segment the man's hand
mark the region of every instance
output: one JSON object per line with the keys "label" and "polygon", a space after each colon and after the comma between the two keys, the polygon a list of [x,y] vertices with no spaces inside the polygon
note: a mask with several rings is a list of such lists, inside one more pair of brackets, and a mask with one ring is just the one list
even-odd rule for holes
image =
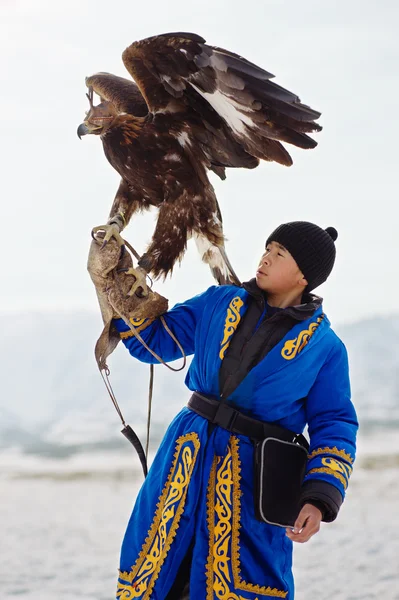
{"label": "man's hand", "polygon": [[318,508],[311,504],[305,504],[299,514],[294,525],[294,529],[288,528],[286,530],[286,535],[293,541],[302,543],[306,542],[315,534],[319,531],[322,514]]}

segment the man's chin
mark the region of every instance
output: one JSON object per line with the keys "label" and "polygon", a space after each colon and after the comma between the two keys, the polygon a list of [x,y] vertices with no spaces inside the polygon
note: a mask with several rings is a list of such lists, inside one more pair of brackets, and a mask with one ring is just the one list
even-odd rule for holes
{"label": "man's chin", "polygon": [[263,275],[260,275],[256,274],[255,279],[256,279],[256,283],[259,288],[265,291],[267,291],[268,287],[267,276]]}

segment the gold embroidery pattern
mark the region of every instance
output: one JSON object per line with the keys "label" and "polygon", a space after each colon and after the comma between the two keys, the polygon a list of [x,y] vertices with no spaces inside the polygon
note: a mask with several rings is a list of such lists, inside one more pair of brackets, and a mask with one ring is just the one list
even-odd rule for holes
{"label": "gold embroidery pattern", "polygon": [[163,490],[158,502],[156,512],[151,527],[138,557],[130,572],[120,572],[116,597],[122,600],[137,598],[148,600],[177,531],[184,508],[188,487],[196,460],[200,445],[198,435],[193,432],[178,438],[172,465]]}
{"label": "gold embroidery pattern", "polygon": [[[137,319],[131,318],[130,321],[135,328],[137,333],[139,333],[149,326],[155,319],[153,318],[149,318]],[[131,330],[129,330],[125,332],[120,332],[120,338],[123,339],[127,339],[131,337],[134,337],[135,333]]]}
{"label": "gold embroidery pattern", "polygon": [[312,453],[308,455],[308,459],[310,460],[315,457],[321,454],[329,454],[343,458],[345,460],[351,464],[354,462],[354,458],[349,454],[343,450],[340,450],[336,447],[331,448],[329,447],[325,447],[323,448],[318,448],[312,451]]}
{"label": "gold embroidery pattern", "polygon": [[[234,588],[273,597],[285,598],[288,592],[274,588],[256,585],[242,581],[240,574],[239,544],[240,514],[241,510],[240,501],[241,494],[240,485],[240,465],[238,449],[238,439],[231,435],[228,453],[225,458],[215,457],[209,481],[207,500],[209,535],[210,533],[209,551],[206,569],[207,577],[207,600],[212,600],[215,596],[220,600],[248,600],[244,596],[238,595],[230,590],[233,581]],[[230,563],[232,568],[230,573]]]}
{"label": "gold embroidery pattern", "polygon": [[216,467],[220,460],[220,457],[214,457],[208,484],[207,499],[207,522],[209,534],[209,551],[206,566],[207,588],[207,595],[206,600],[213,600],[214,596],[213,591],[213,572],[214,550],[215,527],[214,520],[214,497],[216,481]]}
{"label": "gold embroidery pattern", "polygon": [[323,457],[321,462],[324,466],[342,474],[345,476],[347,481],[352,473],[352,467],[338,460],[331,457]]}
{"label": "gold embroidery pattern", "polygon": [[241,578],[240,569],[240,543],[239,539],[241,524],[241,497],[242,493],[240,489],[241,473],[241,464],[239,456],[239,441],[237,437],[231,435],[230,442],[232,458],[233,476],[233,521],[232,544],[232,568],[235,587],[239,589],[270,596],[285,598],[289,592],[278,590],[269,586],[261,586],[246,582]]}
{"label": "gold embroidery pattern", "polygon": [[318,468],[314,468],[309,471],[306,476],[306,477],[311,474],[314,473],[323,473],[334,476],[336,478],[341,482],[345,490],[346,490],[348,483],[345,477],[339,472],[331,468],[327,467],[320,467]]}
{"label": "gold embroidery pattern", "polygon": [[238,295],[232,299],[227,310],[227,314],[224,327],[224,332],[223,339],[221,343],[221,348],[219,354],[220,359],[223,360],[226,351],[230,343],[232,335],[236,329],[241,319],[240,311],[244,303],[242,299]]}
{"label": "gold embroidery pattern", "polygon": [[309,325],[309,329],[304,330],[299,333],[298,337],[291,340],[287,340],[284,345],[281,352],[281,356],[287,360],[291,360],[295,358],[302,350],[308,343],[310,339],[324,318],[324,314],[316,320],[318,322],[314,322]]}

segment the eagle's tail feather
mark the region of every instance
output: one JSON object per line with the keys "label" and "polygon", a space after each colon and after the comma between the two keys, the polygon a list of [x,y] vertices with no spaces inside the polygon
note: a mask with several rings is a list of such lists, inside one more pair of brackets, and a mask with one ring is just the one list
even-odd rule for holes
{"label": "eagle's tail feather", "polygon": [[225,264],[226,264],[230,274],[230,277],[229,282],[235,285],[240,286],[241,286],[241,282],[232,266],[230,261],[228,257],[224,246],[218,246],[218,249],[223,259],[224,263]]}
{"label": "eagle's tail feather", "polygon": [[196,234],[194,237],[199,252],[203,261],[209,265],[213,276],[219,285],[241,285],[240,281],[237,276],[227,256],[224,246],[217,246],[211,243],[204,235]]}

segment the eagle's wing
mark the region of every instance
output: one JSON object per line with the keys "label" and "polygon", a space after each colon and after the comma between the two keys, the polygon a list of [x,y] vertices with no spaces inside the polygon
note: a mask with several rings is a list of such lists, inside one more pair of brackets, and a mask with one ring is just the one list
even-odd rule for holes
{"label": "eagle's wing", "polygon": [[210,125],[216,128],[221,120],[245,152],[259,159],[272,160],[288,165],[292,164],[291,156],[279,142],[284,141],[303,148],[313,148],[318,144],[306,133],[322,130],[315,120],[319,118],[320,113],[301,103],[296,95],[272,82],[273,75],[238,55],[221,48],[208,46],[202,37],[190,33],[172,33],[152,37],[134,43],[125,50],[122,56],[125,66],[136,82],[152,113],[177,113],[182,110],[193,109]]}
{"label": "eagle's wing", "polygon": [[124,112],[132,115],[141,117],[148,114],[148,110],[147,105],[138,87],[133,81],[117,76],[108,73],[100,72],[86,78],[86,86],[93,88],[94,92],[100,96],[102,100],[112,102],[118,112],[122,113]]}

